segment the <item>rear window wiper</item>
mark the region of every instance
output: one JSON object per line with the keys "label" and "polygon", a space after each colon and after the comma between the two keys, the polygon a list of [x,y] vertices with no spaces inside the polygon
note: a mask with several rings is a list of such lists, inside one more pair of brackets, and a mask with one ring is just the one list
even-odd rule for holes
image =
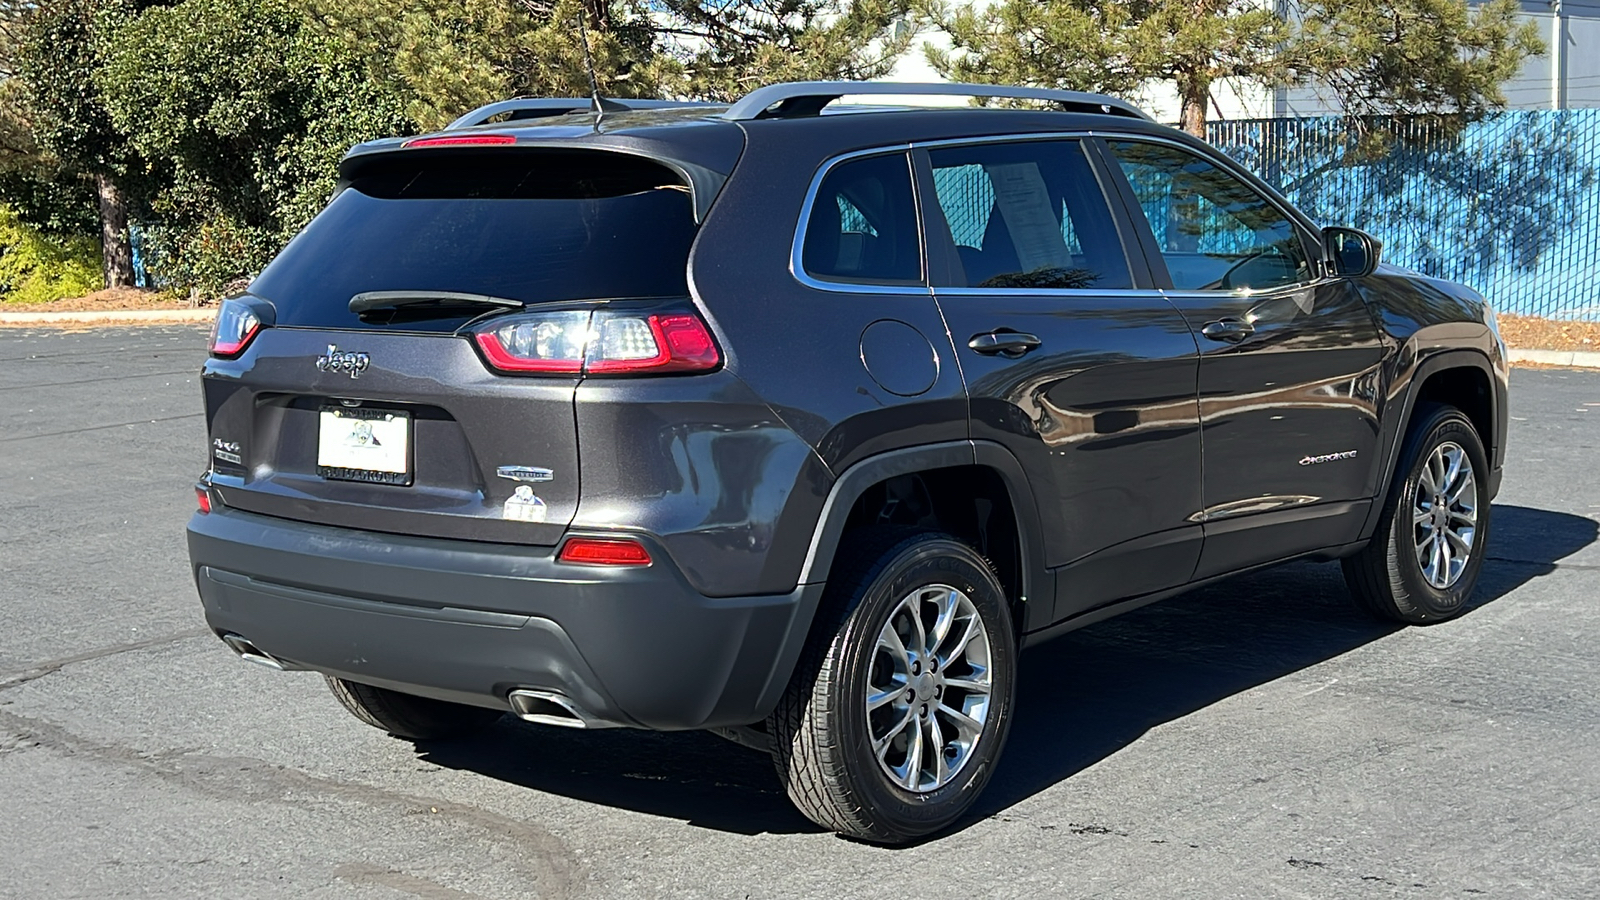
{"label": "rear window wiper", "polygon": [[398,310],[419,307],[428,307],[442,309],[468,307],[481,307],[522,309],[527,305],[522,301],[486,295],[446,291],[414,290],[389,290],[358,293],[351,298],[348,305],[349,311],[359,314],[382,310]]}

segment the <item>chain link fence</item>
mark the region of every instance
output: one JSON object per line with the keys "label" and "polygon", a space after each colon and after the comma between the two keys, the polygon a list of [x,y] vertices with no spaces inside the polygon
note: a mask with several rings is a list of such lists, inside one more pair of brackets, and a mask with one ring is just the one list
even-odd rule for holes
{"label": "chain link fence", "polygon": [[1417,120],[1398,119],[1384,124],[1399,137],[1394,150],[1376,159],[1359,153],[1339,117],[1216,121],[1207,126],[1210,141],[1275,186],[1307,214],[1324,225],[1350,225],[1372,233],[1384,243],[1384,261],[1421,273],[1467,284],[1482,292],[1501,312],[1564,319],[1600,320],[1600,109],[1506,112],[1481,120],[1454,134]]}

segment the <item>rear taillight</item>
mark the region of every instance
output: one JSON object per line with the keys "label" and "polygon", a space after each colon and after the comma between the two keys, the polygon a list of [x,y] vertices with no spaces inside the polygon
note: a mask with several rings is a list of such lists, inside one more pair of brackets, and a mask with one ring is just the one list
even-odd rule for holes
{"label": "rear taillight", "polygon": [[212,511],[212,507],[209,493],[205,487],[196,486],[197,509],[200,514],[210,514]]}
{"label": "rear taillight", "polygon": [[634,539],[611,539],[571,538],[563,546],[558,556],[558,560],[565,563],[610,566],[646,566],[651,564],[652,560],[646,548]]}
{"label": "rear taillight", "polygon": [[225,358],[237,357],[242,352],[264,325],[260,312],[250,304],[237,298],[230,298],[222,301],[212,328],[209,349],[212,355]]}
{"label": "rear taillight", "polygon": [[642,312],[602,310],[534,313],[499,319],[472,336],[490,367],[505,373],[548,373],[622,375],[708,371],[721,365],[720,355],[710,331],[697,314],[688,311]]}

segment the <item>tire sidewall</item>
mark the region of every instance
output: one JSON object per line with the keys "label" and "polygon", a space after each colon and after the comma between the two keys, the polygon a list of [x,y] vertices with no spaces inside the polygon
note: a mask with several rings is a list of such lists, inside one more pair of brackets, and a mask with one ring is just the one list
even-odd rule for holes
{"label": "tire sidewall", "polygon": [[[1406,476],[1395,496],[1389,514],[1391,519],[1390,552],[1394,570],[1405,590],[1407,602],[1427,619],[1445,619],[1459,614],[1476,584],[1489,534],[1490,514],[1487,458],[1479,436],[1464,415],[1454,409],[1442,409],[1435,412],[1421,432],[1423,436],[1407,459]],[[1415,546],[1411,515],[1416,499],[1422,469],[1437,447],[1444,442],[1454,442],[1464,449],[1473,468],[1478,516],[1470,558],[1460,577],[1448,588],[1442,590],[1435,587],[1424,577]]]}
{"label": "tire sidewall", "polygon": [[[918,837],[948,825],[966,811],[990,779],[1008,733],[1014,695],[1016,647],[1006,596],[988,566],[971,548],[950,538],[927,536],[899,552],[869,585],[834,642],[839,661],[838,696],[830,706],[832,732],[840,736],[852,793],[866,800],[872,816],[886,832]],[[918,587],[945,583],[966,593],[978,611],[988,632],[992,686],[989,714],[971,759],[948,785],[926,793],[911,792],[892,784],[873,754],[865,714],[867,682],[878,635],[901,600]]]}

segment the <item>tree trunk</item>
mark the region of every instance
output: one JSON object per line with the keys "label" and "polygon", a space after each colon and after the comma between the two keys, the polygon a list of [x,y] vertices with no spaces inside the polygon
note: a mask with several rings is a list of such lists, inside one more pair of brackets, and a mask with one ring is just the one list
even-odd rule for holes
{"label": "tree trunk", "polygon": [[1199,77],[1179,78],[1177,84],[1181,100],[1180,129],[1202,140],[1206,137],[1207,112],[1205,107],[1209,97],[1209,80]]}
{"label": "tree trunk", "polygon": [[127,202],[119,186],[108,176],[101,174],[96,176],[96,181],[102,236],[102,267],[106,288],[132,287],[135,283],[131,242],[128,225]]}

